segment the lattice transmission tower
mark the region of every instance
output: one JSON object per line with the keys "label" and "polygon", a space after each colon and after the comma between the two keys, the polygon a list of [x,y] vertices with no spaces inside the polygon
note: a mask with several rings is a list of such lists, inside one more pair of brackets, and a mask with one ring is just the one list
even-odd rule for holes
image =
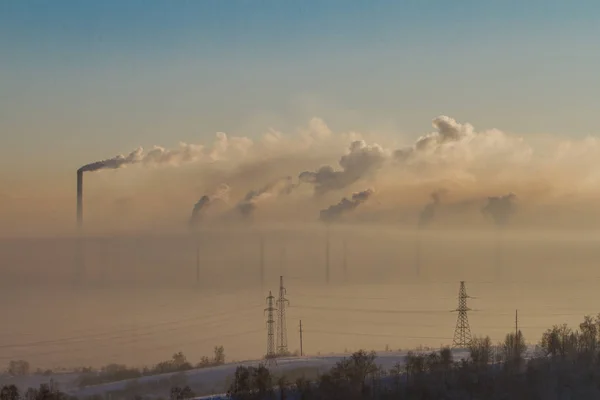
{"label": "lattice transmission tower", "polygon": [[278,353],[283,355],[288,353],[287,338],[286,313],[285,312],[286,308],[289,304],[288,300],[285,296],[287,293],[285,288],[283,284],[283,276],[280,276],[280,282],[279,297],[277,300],[277,308],[278,312],[277,325],[277,349]]}
{"label": "lattice transmission tower", "polygon": [[471,332],[468,319],[467,312],[471,310],[467,305],[467,299],[471,297],[468,296],[466,291],[465,282],[461,280],[458,298],[458,306],[455,312],[458,312],[457,322],[454,334],[453,343],[453,348],[466,348],[471,344],[472,338]]}
{"label": "lattice transmission tower", "polygon": [[275,347],[275,331],[274,326],[275,322],[273,313],[278,310],[274,306],[274,298],[270,290],[268,298],[266,298],[268,307],[263,311],[267,312],[267,322],[266,320],[267,328],[267,351],[266,358],[268,363],[274,362],[276,356]]}

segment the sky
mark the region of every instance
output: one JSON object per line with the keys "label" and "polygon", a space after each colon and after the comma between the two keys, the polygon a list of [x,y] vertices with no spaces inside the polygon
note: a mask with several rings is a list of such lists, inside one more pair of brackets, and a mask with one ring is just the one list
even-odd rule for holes
{"label": "sky", "polygon": [[338,129],[393,129],[415,137],[429,130],[430,119],[442,113],[490,128],[499,128],[510,132],[579,135],[596,133],[595,113],[600,103],[596,95],[600,80],[596,72],[600,66],[600,5],[590,0],[571,3],[558,1],[447,2],[441,1],[315,1],[291,2],[267,1],[148,1],[58,2],[24,0],[3,2],[0,6],[0,103],[1,160],[4,168],[27,169],[29,165],[50,170],[71,169],[89,160],[122,153],[141,145],[175,146],[179,141],[202,142],[219,131],[252,136],[269,129],[300,125],[316,115]]}
{"label": "sky", "polygon": [[268,132],[294,132],[319,117],[332,131],[385,135],[390,142],[408,144],[431,131],[431,120],[444,114],[482,130],[495,128],[524,137],[540,135],[577,139],[597,134],[598,89],[600,85],[600,5],[593,1],[566,2],[558,1],[447,2],[443,1],[211,1],[58,1],[5,1],[0,4],[0,177],[0,202],[17,192],[31,201],[42,199],[50,189],[69,199],[74,189],[74,169],[87,163],[127,153],[140,146],[148,149],[157,144],[171,149],[180,143],[211,144],[217,132],[254,139]]}

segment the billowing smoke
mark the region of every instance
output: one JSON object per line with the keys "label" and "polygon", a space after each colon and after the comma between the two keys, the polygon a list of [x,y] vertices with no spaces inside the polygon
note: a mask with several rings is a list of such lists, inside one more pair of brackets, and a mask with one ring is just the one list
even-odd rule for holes
{"label": "billowing smoke", "polygon": [[433,219],[435,215],[435,212],[440,203],[442,195],[445,193],[445,190],[441,189],[432,193],[431,196],[432,201],[426,205],[420,213],[419,218],[418,227],[422,228],[428,225]]}
{"label": "billowing smoke", "polygon": [[190,227],[194,228],[198,223],[200,217],[202,213],[209,205],[218,200],[226,201],[230,190],[230,186],[223,184],[211,195],[203,195],[198,202],[194,205],[190,219],[189,223]]}
{"label": "billowing smoke", "polygon": [[488,197],[488,202],[482,210],[483,214],[491,217],[496,225],[496,226],[501,227],[506,226],[515,211],[514,201],[516,200],[516,196],[513,192],[503,196],[494,196]]}
{"label": "billowing smoke", "polygon": [[238,203],[237,208],[244,217],[250,216],[256,208],[258,204],[270,199],[276,198],[282,195],[289,195],[297,186],[290,175],[270,183],[258,190],[252,190],[247,193],[242,200]]}
{"label": "billowing smoke", "polygon": [[97,171],[103,169],[117,169],[129,164],[140,162],[143,158],[143,148],[138,148],[126,156],[121,155],[108,159],[91,163],[83,166],[78,171],[85,172],[90,172]]}
{"label": "billowing smoke", "polygon": [[320,211],[320,219],[325,222],[332,222],[336,220],[340,217],[345,213],[353,210],[361,204],[367,201],[374,192],[372,189],[366,189],[366,190],[359,192],[353,194],[351,199],[343,198],[340,202],[325,209]]}
{"label": "billowing smoke", "polygon": [[431,122],[436,131],[420,137],[412,147],[398,150],[395,152],[395,156],[398,160],[405,161],[420,153],[432,152],[442,145],[454,142],[458,142],[475,136],[474,127],[470,124],[461,124],[452,118],[447,116],[438,116]]}
{"label": "billowing smoke", "polygon": [[229,137],[224,133],[221,132],[216,134],[216,138],[212,146],[206,147],[204,145],[194,144],[180,143],[178,148],[173,149],[169,149],[159,146],[155,146],[149,151],[145,153],[141,147],[133,151],[126,156],[121,155],[108,159],[91,163],[83,166],[79,170],[83,172],[91,172],[103,169],[117,169],[127,165],[138,163],[148,165],[179,165],[200,160],[211,161],[215,161],[223,159],[227,154],[233,157],[242,156],[252,147],[253,143],[250,139],[243,137]]}
{"label": "billowing smoke", "polygon": [[327,165],[320,168],[316,171],[307,171],[303,172],[298,176],[301,181],[313,184],[315,189],[315,194],[321,195],[329,191],[343,189],[361,179],[370,173],[382,167],[386,158],[383,148],[377,144],[371,145],[367,145],[364,141],[360,140],[351,143],[347,154],[343,155],[340,159],[339,164],[342,170],[336,170],[331,166]]}

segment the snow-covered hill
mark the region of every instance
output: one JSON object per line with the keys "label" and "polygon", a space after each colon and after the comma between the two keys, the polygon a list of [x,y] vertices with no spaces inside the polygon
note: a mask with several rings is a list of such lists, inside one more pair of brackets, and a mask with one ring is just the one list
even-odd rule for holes
{"label": "snow-covered hill", "polygon": [[[221,393],[225,391],[238,366],[257,366],[265,360],[254,360],[227,364],[215,367],[190,370],[183,373],[186,377],[186,384],[193,388],[200,387],[204,393]],[[325,373],[339,361],[352,354],[337,354],[331,355],[282,358],[277,360],[276,364],[270,365],[269,368],[274,375],[285,375],[294,371],[311,370],[317,373]],[[133,380],[128,380],[99,385],[91,386],[85,388],[68,390],[69,393],[81,398],[89,396],[106,394],[112,392],[118,392],[130,388],[134,385],[142,385],[166,379],[175,375],[175,373],[152,376],[148,376]],[[378,352],[377,363],[385,369],[389,369],[398,363],[403,364],[407,352]],[[468,356],[468,351],[458,350],[454,352],[455,361]]]}

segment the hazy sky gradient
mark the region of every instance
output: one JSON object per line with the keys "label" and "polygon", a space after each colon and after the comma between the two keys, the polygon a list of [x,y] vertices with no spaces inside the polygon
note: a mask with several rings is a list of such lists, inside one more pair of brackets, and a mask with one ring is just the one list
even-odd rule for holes
{"label": "hazy sky gradient", "polygon": [[542,133],[580,136],[597,133],[597,120],[600,59],[600,4],[594,1],[565,2],[549,1],[456,2],[432,1],[314,1],[292,2],[268,1],[127,1],[80,2],[14,1],[0,3],[0,131],[2,135],[0,157],[3,169],[44,167],[44,175],[63,174],[86,162],[124,152],[140,145],[160,144],[171,148],[180,141],[201,142],[213,137],[216,131],[254,136],[272,127],[281,129],[302,124],[315,115],[324,118],[333,129],[380,130],[403,132],[412,137],[429,131],[431,118],[442,113],[487,128],[495,127],[520,134]]}

